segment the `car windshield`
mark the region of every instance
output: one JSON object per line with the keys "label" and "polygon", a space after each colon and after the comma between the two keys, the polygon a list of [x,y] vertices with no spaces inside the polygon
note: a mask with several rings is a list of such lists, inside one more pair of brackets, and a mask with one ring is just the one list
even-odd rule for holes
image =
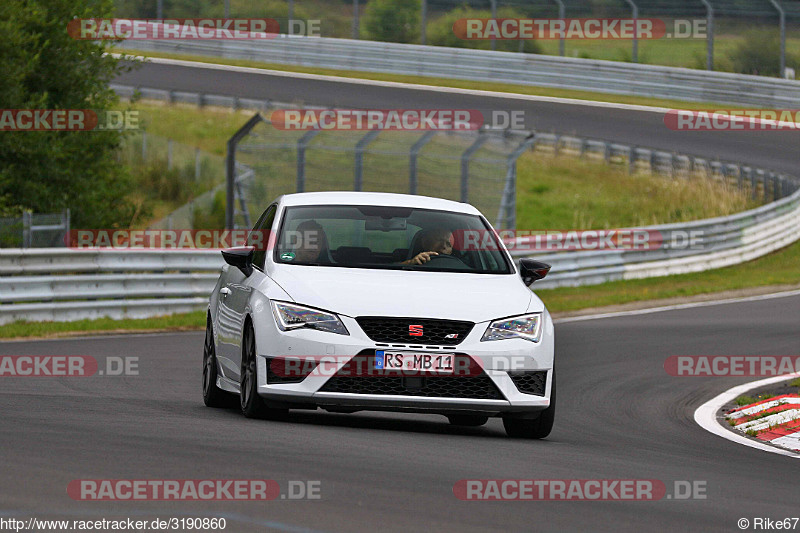
{"label": "car windshield", "polygon": [[508,274],[512,272],[508,259],[498,244],[497,237],[482,217],[454,212],[402,207],[370,206],[323,205],[289,207],[285,211],[274,256],[275,262],[284,264],[379,269],[395,269],[475,273]]}

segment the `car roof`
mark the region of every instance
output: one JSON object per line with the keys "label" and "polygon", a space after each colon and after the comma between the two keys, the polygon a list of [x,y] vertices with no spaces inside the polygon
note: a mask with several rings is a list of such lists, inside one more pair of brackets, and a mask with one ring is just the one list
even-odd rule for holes
{"label": "car roof", "polygon": [[437,198],[417,195],[371,192],[339,191],[286,194],[278,199],[279,203],[284,206],[327,205],[367,205],[405,207],[450,211],[476,215],[482,214],[470,204]]}

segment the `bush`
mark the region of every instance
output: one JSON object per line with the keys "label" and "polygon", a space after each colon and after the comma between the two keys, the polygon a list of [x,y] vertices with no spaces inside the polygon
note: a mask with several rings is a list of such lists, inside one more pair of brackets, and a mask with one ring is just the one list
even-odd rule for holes
{"label": "bush", "polygon": [[370,0],[367,4],[365,11],[364,22],[361,28],[362,36],[371,40],[388,42],[409,43],[417,41],[419,37],[421,4],[420,0]]}
{"label": "bush", "polygon": [[[754,29],[744,33],[743,40],[729,55],[734,72],[767,76],[781,76],[780,69],[780,36],[776,30],[768,29]],[[797,63],[797,59],[787,55],[787,66]]]}
{"label": "bush", "polygon": [[[452,29],[457,20],[464,18],[491,18],[491,10],[476,10],[462,6],[451,11],[438,18],[429,24],[427,34],[429,44],[439,46],[491,50],[491,40],[468,40],[457,37]],[[520,51],[520,40],[496,40],[496,50],[516,52]],[[541,48],[535,40],[524,40],[522,51],[526,53],[541,53]],[[500,8],[498,12],[498,18],[523,18],[516,10],[508,8]]]}
{"label": "bush", "polygon": [[160,159],[149,161],[133,169],[133,176],[138,189],[143,192],[151,200],[157,200],[173,204],[181,204],[187,202],[193,195],[195,187],[193,176],[193,165],[188,164],[183,168],[174,167],[169,170],[166,159]]}
{"label": "bush", "polygon": [[206,212],[199,210],[194,211],[193,216],[192,227],[196,229],[219,229],[225,227],[226,196],[225,190],[220,190],[215,193],[210,209]]}

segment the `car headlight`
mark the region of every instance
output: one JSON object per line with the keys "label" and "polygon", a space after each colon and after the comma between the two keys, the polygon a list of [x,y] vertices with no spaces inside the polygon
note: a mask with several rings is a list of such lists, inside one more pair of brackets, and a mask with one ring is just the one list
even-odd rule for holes
{"label": "car headlight", "polygon": [[299,305],[273,301],[272,306],[273,312],[278,326],[280,330],[285,331],[302,328],[310,328],[333,333],[345,335],[349,335],[348,331],[337,315],[319,310]]}
{"label": "car headlight", "polygon": [[489,341],[506,339],[519,338],[535,342],[540,341],[542,316],[541,313],[527,315],[494,321],[490,323],[481,340],[482,341]]}

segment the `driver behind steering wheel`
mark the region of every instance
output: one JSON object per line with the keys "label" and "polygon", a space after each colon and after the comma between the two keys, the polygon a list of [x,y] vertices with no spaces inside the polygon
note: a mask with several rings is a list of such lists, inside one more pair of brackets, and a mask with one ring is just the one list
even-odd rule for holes
{"label": "driver behind steering wheel", "polygon": [[452,232],[444,228],[436,228],[438,229],[425,230],[420,239],[421,247],[422,251],[410,259],[402,262],[401,264],[422,265],[429,261],[434,256],[441,255],[451,255],[453,251],[453,236]]}

